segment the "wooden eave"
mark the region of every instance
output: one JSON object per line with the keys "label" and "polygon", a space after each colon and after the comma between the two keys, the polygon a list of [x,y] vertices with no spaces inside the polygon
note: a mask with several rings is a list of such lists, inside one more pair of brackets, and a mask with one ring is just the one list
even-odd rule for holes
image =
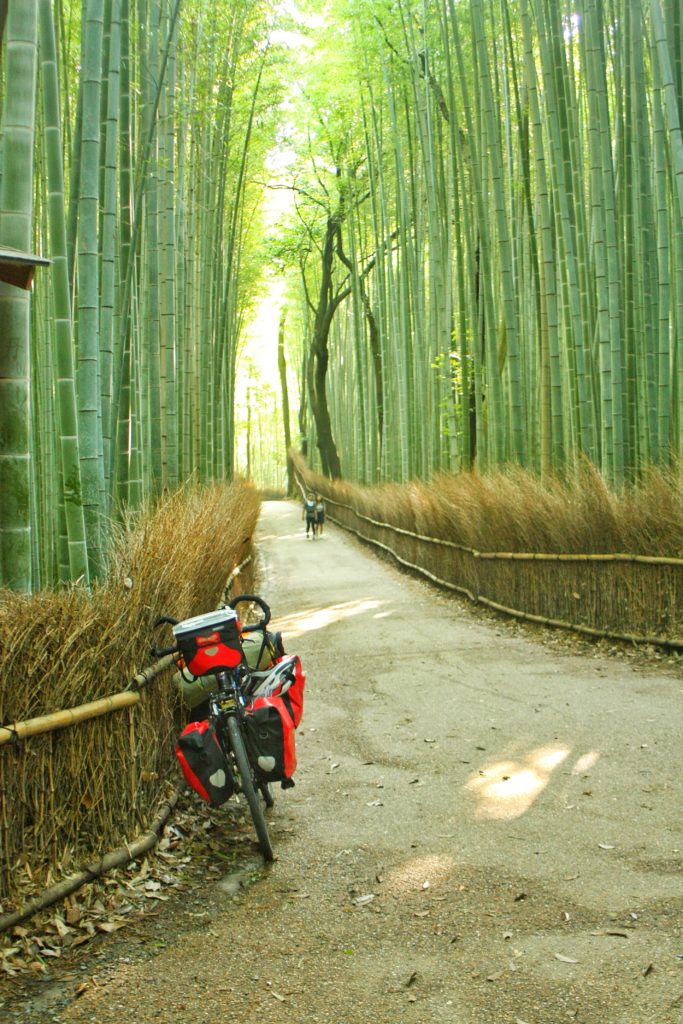
{"label": "wooden eave", "polygon": [[26,290],[31,289],[36,266],[50,266],[51,260],[36,255],[22,252],[12,248],[0,248],[0,280]]}

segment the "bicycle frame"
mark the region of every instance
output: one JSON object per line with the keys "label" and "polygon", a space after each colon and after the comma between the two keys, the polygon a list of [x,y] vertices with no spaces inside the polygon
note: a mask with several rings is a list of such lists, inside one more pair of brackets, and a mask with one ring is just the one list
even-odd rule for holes
{"label": "bicycle frame", "polygon": [[230,744],[227,732],[227,718],[232,715],[238,718],[241,726],[244,721],[245,711],[247,704],[241,685],[242,668],[238,667],[231,673],[223,671],[216,674],[220,687],[209,696],[209,718],[214,724],[220,741],[226,755],[231,782],[236,792],[240,791],[241,787],[234,773],[230,757]]}

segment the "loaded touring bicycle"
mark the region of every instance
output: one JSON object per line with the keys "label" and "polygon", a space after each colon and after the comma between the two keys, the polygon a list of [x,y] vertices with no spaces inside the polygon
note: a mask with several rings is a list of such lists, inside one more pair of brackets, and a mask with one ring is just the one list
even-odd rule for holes
{"label": "loaded touring bicycle", "polygon": [[[266,630],[272,615],[266,602],[257,595],[241,595],[217,610],[180,621],[164,616],[154,625],[171,625],[175,644],[152,652],[157,657],[174,653],[179,670],[175,680],[186,703],[192,710],[191,719],[178,738],[176,753],[186,781],[212,807],[220,806],[233,796],[244,796],[255,826],[259,847],[266,860],[273,860],[273,850],[264,811],[273,805],[272,783],[279,782],[284,789],[294,785],[292,776],[296,767],[295,732],[302,716],[305,679],[298,656],[285,654],[280,634]],[[242,625],[235,608],[242,603],[254,604],[262,613],[257,623]]]}

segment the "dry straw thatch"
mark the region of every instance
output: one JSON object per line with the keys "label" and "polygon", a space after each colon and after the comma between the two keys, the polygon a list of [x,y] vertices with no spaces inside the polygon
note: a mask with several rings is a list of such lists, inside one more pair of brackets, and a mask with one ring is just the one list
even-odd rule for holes
{"label": "dry straw thatch", "polygon": [[311,472],[300,455],[294,454],[295,467],[303,486],[326,496],[329,514],[345,527],[437,581],[489,606],[534,620],[574,628],[590,634],[645,640],[683,648],[683,495],[681,470],[648,470],[638,485],[616,494],[594,468],[585,463],[570,479],[542,482],[521,469],[482,474],[439,475],[429,483],[390,484],[369,488],[327,479]]}
{"label": "dry straw thatch", "polygon": [[[249,484],[238,482],[228,485],[189,489],[170,495],[123,526],[113,542],[108,577],[89,592],[79,587],[27,596],[0,590],[0,724],[7,725],[83,704],[123,690],[136,673],[151,664],[150,647],[170,642],[170,634],[154,633],[153,624],[162,613],[180,619],[217,607],[230,571],[249,555],[259,508],[259,496]],[[138,704],[71,727],[0,746],[0,898],[4,911],[20,896],[28,878],[34,886],[46,883],[146,829],[159,801],[178,778],[173,758],[179,718],[167,671],[145,688]],[[251,590],[251,568],[247,565],[240,590]]]}

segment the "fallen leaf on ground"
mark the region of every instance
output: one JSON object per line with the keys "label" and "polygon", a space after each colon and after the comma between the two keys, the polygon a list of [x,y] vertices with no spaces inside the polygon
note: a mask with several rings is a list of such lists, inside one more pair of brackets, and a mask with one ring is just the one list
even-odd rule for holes
{"label": "fallen leaf on ground", "polygon": [[110,933],[115,931],[124,926],[122,922],[117,923],[113,922],[96,922],[95,927],[98,931],[105,933]]}
{"label": "fallen leaf on ground", "polygon": [[375,898],[375,894],[366,894],[364,895],[358,896],[352,899],[352,903],[356,906],[364,906],[370,903]]}

